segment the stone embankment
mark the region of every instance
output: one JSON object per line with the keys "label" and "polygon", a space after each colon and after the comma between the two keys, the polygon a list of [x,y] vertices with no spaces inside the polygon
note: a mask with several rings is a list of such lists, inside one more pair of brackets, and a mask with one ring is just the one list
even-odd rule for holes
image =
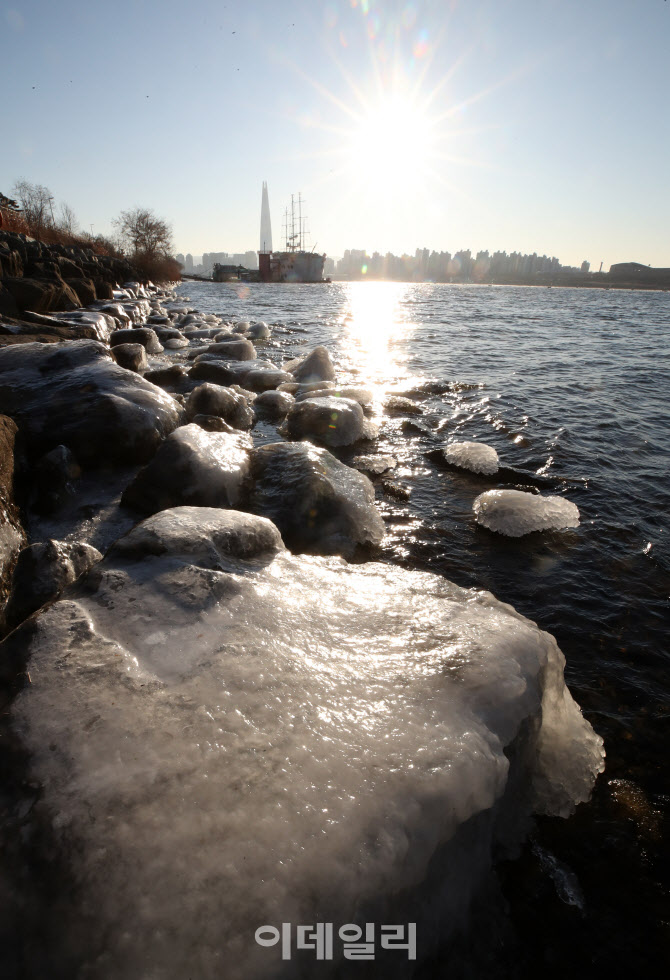
{"label": "stone embankment", "polygon": [[58,244],[46,244],[22,234],[0,230],[0,314],[11,317],[18,317],[26,311],[41,313],[72,310],[99,300],[112,298],[114,284],[137,278],[133,268],[127,261],[116,257],[98,255],[90,249]]}

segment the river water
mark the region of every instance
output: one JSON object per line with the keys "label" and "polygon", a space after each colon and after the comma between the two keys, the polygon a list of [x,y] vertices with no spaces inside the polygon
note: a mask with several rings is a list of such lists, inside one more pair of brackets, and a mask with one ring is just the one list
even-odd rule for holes
{"label": "river water", "polygon": [[[487,968],[491,976],[614,976],[623,967],[658,969],[668,954],[668,858],[662,846],[670,799],[665,769],[670,740],[670,656],[667,643],[670,576],[670,374],[667,339],[670,329],[670,294],[661,292],[361,282],[325,285],[212,284],[188,282],[178,288],[190,307],[234,319],[264,320],[272,326],[274,346],[265,352],[276,361],[305,353],[318,343],[328,347],[341,379],[374,388],[379,405],[388,394],[412,393],[424,410],[414,419],[378,414],[383,426],[374,451],[393,455],[400,463],[393,480],[410,495],[405,500],[378,485],[378,500],[388,528],[380,559],[443,574],[460,585],[486,588],[555,635],[567,659],[566,680],[589,721],[605,741],[608,761],[591,798],[570,820],[539,819],[519,859],[498,868],[508,912],[506,941]],[[502,465],[547,479],[542,491],[562,494],[579,505],[580,528],[511,540],[476,526],[471,505],[477,494],[496,485],[494,480],[438,469],[427,454],[450,441],[479,440],[496,447]],[[438,960],[426,975],[440,974]]]}

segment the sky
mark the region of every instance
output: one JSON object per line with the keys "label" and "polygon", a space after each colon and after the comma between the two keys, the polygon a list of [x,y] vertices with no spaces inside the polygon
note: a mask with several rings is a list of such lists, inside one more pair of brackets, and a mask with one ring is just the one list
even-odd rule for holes
{"label": "sky", "polygon": [[292,193],[303,195],[312,247],[338,257],[348,248],[411,254],[417,249],[525,252],[556,256],[566,265],[635,262],[670,267],[670,3],[665,0],[285,0],[118,0],[0,1],[0,60],[4,76],[0,155],[0,191],[8,195],[18,177],[48,186],[57,202],[68,202],[86,232],[110,234],[114,217],[132,206],[148,207],[171,224],[177,253],[258,249],[262,180],[268,182],[275,248],[282,246],[282,217]]}

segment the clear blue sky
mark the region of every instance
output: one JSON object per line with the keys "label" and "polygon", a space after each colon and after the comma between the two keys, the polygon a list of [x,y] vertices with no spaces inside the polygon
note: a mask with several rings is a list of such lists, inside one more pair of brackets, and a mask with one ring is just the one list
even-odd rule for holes
{"label": "clear blue sky", "polygon": [[0,192],[9,193],[18,176],[48,186],[57,200],[69,203],[84,228],[108,234],[113,216],[133,205],[147,206],[172,223],[177,252],[240,251],[258,247],[261,183],[268,180],[275,246],[280,244],[282,211],[292,192],[303,191],[315,247],[337,256],[347,248],[413,253],[416,248],[514,250],[555,255],[565,264],[635,261],[670,267],[670,3],[665,0],[434,0],[397,3],[376,0],[222,0],[117,0],[15,0],[0,4],[0,59],[4,78],[0,154]]}

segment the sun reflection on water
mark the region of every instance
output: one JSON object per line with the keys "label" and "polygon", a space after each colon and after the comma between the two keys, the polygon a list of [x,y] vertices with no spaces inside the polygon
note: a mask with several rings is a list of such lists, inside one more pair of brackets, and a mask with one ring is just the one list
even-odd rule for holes
{"label": "sun reflection on water", "polygon": [[407,340],[415,328],[403,306],[409,287],[407,283],[362,281],[350,283],[346,288],[348,303],[343,315],[344,326],[351,342],[349,346],[350,369],[365,385],[373,390],[377,398],[381,398],[386,390],[406,375],[404,345],[397,344],[400,339]]}

